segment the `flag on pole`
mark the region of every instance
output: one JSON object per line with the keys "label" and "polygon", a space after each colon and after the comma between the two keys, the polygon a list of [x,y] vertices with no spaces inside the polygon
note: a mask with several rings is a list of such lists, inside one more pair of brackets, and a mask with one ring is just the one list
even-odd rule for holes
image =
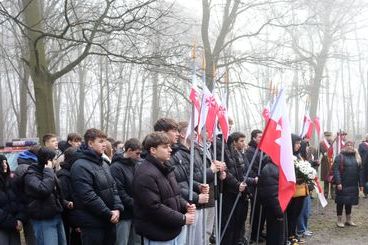
{"label": "flag on pole", "polygon": [[205,84],[203,84],[202,97],[199,117],[198,128],[198,132],[200,133],[202,129],[206,124],[206,121],[208,113],[209,108],[208,103],[205,102],[208,101],[212,95],[211,93]]}
{"label": "flag on pole", "polygon": [[229,135],[229,130],[228,115],[225,101],[223,99],[222,102],[219,104],[218,109],[217,115],[220,128],[221,128],[222,134],[224,138],[224,139],[226,143]]}
{"label": "flag on pole", "polygon": [[282,89],[274,104],[274,105],[271,111],[270,119],[267,124],[260,142],[259,147],[262,151],[269,155],[272,160],[277,166],[279,170],[279,185],[278,196],[280,205],[283,213],[295,192],[295,182],[296,184],[294,164],[292,159],[293,155],[292,148],[291,133],[286,100],[285,91]]}
{"label": "flag on pole", "polygon": [[313,130],[313,123],[308,114],[305,114],[304,117],[302,131],[300,135],[300,136],[303,140],[305,138],[310,139],[312,138]]}
{"label": "flag on pole", "polygon": [[318,138],[318,140],[321,136],[321,129],[319,117],[315,117],[313,121],[317,134]]}
{"label": "flag on pole", "polygon": [[208,134],[208,138],[211,139],[213,136],[215,125],[217,117],[217,113],[219,108],[218,101],[212,93],[211,96],[208,97],[205,102],[207,104],[208,110],[206,122],[206,130]]}
{"label": "flag on pole", "polygon": [[[186,133],[186,138],[188,138],[193,130],[194,130],[196,126],[198,126],[199,121],[200,107],[200,100],[201,92],[198,86],[198,83],[196,75],[194,69],[192,81],[192,85],[190,91],[189,99],[194,106],[194,113],[191,113],[190,119],[188,125]],[[192,129],[192,117],[194,114],[194,124]]]}
{"label": "flag on pole", "polygon": [[266,123],[269,119],[270,117],[270,101],[265,107],[262,112],[262,115]]}

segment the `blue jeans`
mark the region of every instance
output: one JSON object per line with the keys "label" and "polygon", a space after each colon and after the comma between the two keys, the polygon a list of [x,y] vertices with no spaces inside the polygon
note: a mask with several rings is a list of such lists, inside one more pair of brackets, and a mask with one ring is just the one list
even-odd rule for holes
{"label": "blue jeans", "polygon": [[307,231],[308,231],[308,220],[311,213],[311,200],[310,196],[306,196],[304,199],[303,206],[302,210],[298,218],[297,229],[297,234],[303,235],[302,234]]}
{"label": "blue jeans", "polygon": [[55,218],[44,220],[31,220],[31,222],[33,229],[37,245],[66,245],[66,241],[64,229],[62,220],[60,215],[58,215],[54,217]]}

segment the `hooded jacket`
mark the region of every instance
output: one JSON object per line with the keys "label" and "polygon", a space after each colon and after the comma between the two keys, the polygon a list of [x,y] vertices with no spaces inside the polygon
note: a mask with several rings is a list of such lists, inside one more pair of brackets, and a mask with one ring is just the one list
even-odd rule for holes
{"label": "hooded jacket", "polygon": [[74,223],[79,227],[87,227],[102,228],[110,224],[111,214],[111,210],[119,210],[123,212],[124,208],[118,195],[117,189],[109,167],[102,157],[97,155],[94,150],[86,146],[85,146],[76,152],[78,155],[78,160],[72,165],[71,172],[74,205],[75,210],[73,214]]}

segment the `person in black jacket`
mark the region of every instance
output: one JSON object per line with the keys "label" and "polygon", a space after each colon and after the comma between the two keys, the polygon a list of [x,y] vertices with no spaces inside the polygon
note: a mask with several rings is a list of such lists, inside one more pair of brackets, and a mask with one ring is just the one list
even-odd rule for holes
{"label": "person in black jacket", "polygon": [[273,163],[270,160],[263,168],[259,177],[258,185],[258,189],[260,197],[260,200],[264,208],[267,226],[266,245],[284,245],[287,240],[287,236],[286,215],[282,211],[278,198],[279,180],[279,171],[277,166]]}
{"label": "person in black jacket", "polygon": [[116,232],[115,225],[119,222],[120,214],[124,209],[118,194],[114,180],[110,172],[110,168],[104,160],[102,156],[106,146],[106,140],[107,136],[100,130],[92,128],[87,130],[84,136],[85,144],[77,151],[78,159],[73,165],[71,171],[74,206],[73,216],[77,226],[81,228],[81,232],[82,244],[109,245],[114,245],[116,238]]}
{"label": "person in black jacket", "polygon": [[27,212],[30,218],[37,244],[42,245],[50,244],[51,245],[65,245],[66,243],[65,233],[61,216],[63,209],[63,200],[61,196],[60,188],[56,178],[56,176],[52,168],[54,159],[56,155],[55,151],[46,147],[41,147],[37,154],[38,164],[34,164],[29,167],[24,177],[25,187],[24,187],[27,200]]}
{"label": "person in black jacket", "polygon": [[[214,173],[218,171],[218,167],[220,167],[221,163],[217,161],[212,163],[209,161],[209,166],[206,170],[207,184],[203,184],[203,155],[199,154],[198,150],[193,150],[193,186],[192,201],[189,197],[190,187],[190,148],[191,142],[189,138],[185,140],[188,124],[187,122],[178,122],[179,135],[179,143],[173,146],[176,149],[170,160],[170,164],[174,167],[174,171],[176,179],[180,188],[181,196],[187,201],[195,204],[197,208],[195,225],[191,226],[192,230],[190,240],[191,245],[195,243],[204,244],[203,237],[204,230],[203,223],[203,209],[206,208],[210,197],[210,190],[209,183],[213,185]],[[213,221],[212,226],[213,228]],[[212,188],[213,193],[213,187]]]}
{"label": "person in black jacket", "polygon": [[[223,195],[222,208],[221,231],[224,234],[220,244],[236,245],[240,242],[243,243],[242,234],[243,225],[246,216],[245,209],[247,202],[246,188],[247,184],[243,182],[245,167],[244,162],[236,161],[233,146],[234,140],[232,138],[239,140],[239,135],[235,137],[236,134],[229,137],[227,144],[224,145],[224,160],[227,169],[226,173],[226,177],[223,181]],[[225,226],[230,214],[231,210],[239,192],[242,192],[238,203],[230,220],[230,222],[226,230],[224,230]],[[222,135],[218,135],[217,142],[217,159],[221,159],[221,153]]]}
{"label": "person in black jacket", "polygon": [[[334,161],[333,168],[334,177],[336,185],[336,196],[335,200],[337,211],[337,226],[341,228],[345,226],[357,226],[351,219],[352,205],[358,205],[359,199],[359,186],[361,191],[363,191],[363,186],[364,178],[362,168],[362,162],[358,152],[354,147],[354,143],[351,141],[347,141],[345,145],[340,154],[336,157]],[[346,220],[345,225],[342,221],[342,216],[344,205],[345,207]]]}
{"label": "person in black jacket", "polygon": [[[265,218],[264,209],[262,208],[260,200],[258,195],[255,200],[255,192],[257,187],[250,187],[249,190],[251,194],[251,212],[250,216],[253,217],[253,220],[249,219],[252,225],[251,237],[250,238],[251,242],[256,242],[258,236],[258,242],[263,242],[263,238],[266,238],[262,231],[264,230]],[[250,175],[251,177],[256,178],[267,162],[264,153],[261,161],[261,157],[262,154],[260,150],[256,153],[257,148],[259,144],[263,134],[261,130],[256,129],[251,132],[251,139],[249,143],[248,142],[248,147],[245,153],[247,159],[250,164],[254,157],[254,163],[253,163]],[[260,228],[258,232],[258,225],[260,221]],[[254,209],[254,216],[252,213]],[[261,167],[261,169],[258,168]]]}
{"label": "person in black jacket", "polygon": [[172,167],[167,162],[170,158],[171,149],[170,146],[170,138],[164,132],[155,132],[146,136],[144,140],[144,149],[149,153],[143,163],[138,166],[135,173],[133,181],[134,211],[135,217],[135,226],[137,233],[143,237],[145,245],[152,244],[158,245],[159,244],[185,244],[185,238],[182,233],[182,227],[186,224],[193,224],[195,220],[195,205],[187,203],[180,195],[179,190]]}
{"label": "person in black jacket", "polygon": [[24,206],[22,206],[20,202],[18,202],[17,196],[12,179],[10,174],[10,170],[8,162],[6,157],[0,154],[0,245],[13,245],[20,244],[20,238],[18,232],[23,228],[23,224],[26,220],[26,216],[24,212]]}
{"label": "person in black jacket", "polygon": [[74,200],[73,202],[72,192],[71,173],[70,171],[73,164],[77,159],[77,155],[76,154],[77,148],[69,147],[64,151],[63,156],[64,161],[61,164],[61,168],[56,174],[60,182],[61,190],[64,199],[66,200],[67,204],[62,214],[67,243],[67,244],[76,245],[81,244],[80,231],[79,227],[72,224],[71,218],[71,214],[73,210],[74,206]]}
{"label": "person in black jacket", "polygon": [[133,245],[138,238],[134,231],[133,222],[134,215],[133,211],[134,201],[132,191],[132,186],[134,174],[137,162],[140,160],[141,148],[141,144],[138,139],[132,138],[126,141],[124,145],[125,152],[118,152],[113,156],[112,163],[110,167],[111,173],[115,180],[118,193],[122,202],[124,206],[124,210],[120,216],[120,220],[116,227],[117,231],[116,245]]}

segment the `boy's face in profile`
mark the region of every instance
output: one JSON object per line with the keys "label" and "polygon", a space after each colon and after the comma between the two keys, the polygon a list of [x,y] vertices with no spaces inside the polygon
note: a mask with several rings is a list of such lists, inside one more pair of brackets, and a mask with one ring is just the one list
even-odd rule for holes
{"label": "boy's face in profile", "polygon": [[171,149],[170,144],[161,144],[163,145],[159,145],[155,148],[153,147],[151,147],[150,151],[152,156],[154,157],[161,162],[164,162],[169,160],[171,155]]}

